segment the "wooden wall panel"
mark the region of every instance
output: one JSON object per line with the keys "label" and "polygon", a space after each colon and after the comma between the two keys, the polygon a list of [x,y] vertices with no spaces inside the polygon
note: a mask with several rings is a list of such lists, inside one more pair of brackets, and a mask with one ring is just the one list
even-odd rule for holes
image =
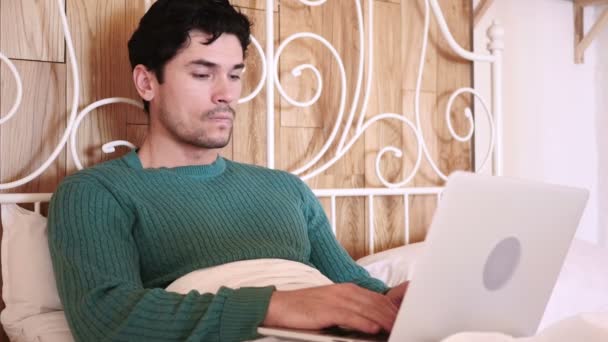
{"label": "wooden wall panel", "polygon": [[[341,245],[346,249],[353,259],[358,259],[369,254],[369,248],[368,237],[364,212],[365,202],[365,198],[341,198],[337,200],[337,226],[338,228],[336,236]],[[353,182],[355,187],[359,187],[363,182],[363,176],[358,176],[358,182]],[[342,180],[341,184],[348,184]]]}
{"label": "wooden wall panel", "polygon": [[[5,161],[13,158],[14,152],[6,152],[9,145],[24,148],[45,141],[46,152],[54,138],[48,136],[37,142],[29,143],[43,129],[39,126],[20,127],[36,120],[48,109],[59,116],[45,116],[45,128],[57,120],[65,120],[72,93],[70,64],[64,59],[63,36],[53,1],[5,0],[0,3],[1,48],[3,52],[17,51],[19,59],[32,59],[36,61],[18,63],[28,77],[40,73],[45,83],[57,99],[57,103],[40,110],[39,97],[25,99],[21,112],[37,113],[35,117],[21,117],[18,130],[8,124],[0,131],[1,150],[0,175],[2,179],[15,177],[45,160],[37,154],[19,164]],[[290,74],[292,68],[303,63],[315,64],[323,78],[323,92],[317,104],[307,108],[298,108],[289,104],[275,91],[276,167],[289,170],[301,166],[317,154],[327,140],[337,120],[341,87],[338,66],[329,50],[321,43],[308,39],[302,39],[289,45],[279,62],[279,77],[287,93],[299,100],[309,100],[316,91],[316,79],[308,70],[299,79]],[[131,68],[128,61],[127,42],[145,10],[143,1],[119,0],[66,0],[67,11],[81,74],[81,98],[79,109],[99,99],[116,96],[138,98],[131,81]],[[374,71],[372,91],[366,116],[389,112],[401,113],[414,122],[414,92],[421,47],[423,0],[376,0],[374,4]],[[445,174],[456,168],[471,169],[471,143],[458,143],[449,135],[444,113],[447,97],[457,88],[471,85],[471,66],[450,54],[432,15],[431,30],[422,85],[421,107],[422,129],[431,156]],[[334,145],[316,166],[332,158],[351,109],[355,107],[355,124],[361,109],[365,78],[358,103],[353,103],[359,60],[359,30],[353,1],[329,1],[320,6],[311,7],[301,4],[299,0],[275,1],[275,46],[295,32],[308,31],[320,34],[336,48],[344,63],[347,78],[345,110]],[[322,174],[307,182],[313,188],[381,186],[375,174],[374,163],[378,151],[389,144],[401,147],[405,154],[401,160],[388,155],[382,162],[383,175],[392,181],[399,181],[409,174],[417,157],[415,139],[408,127],[391,119],[371,127],[341,160]],[[115,139],[127,139],[139,146],[145,137],[148,119],[144,113],[127,105],[111,105],[91,113],[78,132],[78,149],[81,160],[88,165],[122,155],[126,148],[107,156],[100,151],[101,144]],[[254,100],[239,106],[232,141],[221,154],[228,158],[260,165],[266,165],[266,122],[265,89]],[[368,254],[368,233],[367,198],[337,199],[338,239],[355,258]],[[376,251],[403,243],[403,198],[375,198]],[[471,5],[466,0],[441,1],[441,6],[455,37],[466,49],[471,47]],[[435,196],[415,196],[408,201],[412,240],[423,239],[436,204]],[[52,191],[65,172],[74,172],[74,164],[62,154],[60,162],[43,177],[18,191]],[[253,33],[264,47],[265,35],[265,0],[233,0],[254,22]],[[252,46],[248,56],[243,95],[250,93],[261,78],[261,60]],[[411,184],[417,186],[433,186],[443,184],[424,159],[420,171]],[[468,128],[461,111],[470,103],[470,97],[459,98],[451,114],[457,131],[463,134]],[[0,70],[3,76],[0,100],[4,113],[8,108],[12,82],[4,65]],[[26,11],[34,16],[40,25],[21,25]],[[27,96],[35,96],[31,85],[25,84]],[[367,2],[363,1],[364,21],[367,15]],[[57,64],[43,64],[43,60],[55,60]],[[329,200],[322,200],[324,207],[329,210]]]}
{"label": "wooden wall panel", "polygon": [[[69,16],[68,20],[72,29],[75,50],[80,69],[81,93],[79,108],[83,108],[95,101],[110,97],[134,97],[126,43],[133,29],[132,21],[127,23],[127,6],[125,0],[110,0],[106,1],[88,0],[72,0],[67,3]],[[122,155],[124,151],[120,150],[112,154],[105,154],[100,150],[103,144],[112,140],[125,139],[127,119],[130,115],[138,115],[136,108],[123,104],[117,104],[99,108],[84,119],[77,133],[77,149],[82,165],[87,166]],[[68,171],[73,172],[75,168],[70,157],[68,163]],[[71,80],[68,84],[68,100],[72,93]]]}
{"label": "wooden wall panel", "polygon": [[[310,71],[305,71],[302,77],[298,78],[291,76],[291,69],[306,62],[317,67],[323,79],[323,91],[317,103],[307,108],[293,107],[284,100],[281,101],[281,127],[320,127],[319,134],[314,137],[323,143],[328,140],[338,117],[342,87],[338,65],[329,49],[319,42],[311,39],[298,39],[290,44],[280,61],[279,76],[286,92],[299,101],[310,100],[317,89],[317,81]],[[352,107],[359,60],[359,33],[355,10],[352,2],[342,1],[328,1],[324,5],[312,7],[302,5],[298,0],[285,0],[281,2],[280,17],[287,19],[281,20],[280,35],[282,41],[294,33],[305,31],[316,33],[328,40],[340,55],[344,65],[347,79],[345,109],[340,131],[340,135]],[[358,141],[344,157],[329,170],[326,174],[359,175],[364,174],[364,161],[360,157],[364,152],[364,141]],[[280,159],[292,151],[280,150],[278,154]],[[292,169],[300,165],[289,165],[281,164],[284,169]],[[334,153],[330,153],[320,161],[327,161]],[[289,139],[281,134],[282,142]],[[338,135],[335,142],[340,141]],[[301,156],[304,162],[305,156]]]}
{"label": "wooden wall panel", "polygon": [[[343,197],[336,199],[336,206],[337,238],[341,244],[355,260],[369,254],[369,243],[365,211],[366,199],[362,197],[352,198]],[[351,188],[364,187],[365,184],[364,175],[342,176],[333,176],[333,183],[329,183],[321,184],[320,187],[335,187],[335,184],[339,184],[339,187],[347,187]]]}
{"label": "wooden wall panel", "polygon": [[[399,49],[392,48],[401,44],[400,25],[400,13],[398,4],[377,1],[374,5],[374,32],[373,69],[372,84],[366,116],[366,120],[383,113],[402,113],[401,105],[402,91],[402,76],[394,70],[403,70],[402,60]],[[365,171],[366,187],[381,187],[382,185],[376,174],[375,165],[377,154],[383,147],[391,146],[402,147],[402,122],[392,119],[385,119],[377,122],[365,131]],[[395,182],[400,181],[401,159],[391,158],[392,154],[384,157],[381,164],[382,175],[390,181]],[[396,25],[387,26],[385,22],[392,22]]]}
{"label": "wooden wall panel", "polygon": [[[230,0],[229,2],[233,5],[242,8],[255,9],[264,11],[266,7],[266,1],[264,0]],[[273,11],[278,13],[279,5],[280,0],[275,0],[274,3],[274,7]]]}
{"label": "wooden wall panel", "polygon": [[[400,46],[401,54],[403,61],[403,72],[399,73],[402,78],[402,87],[406,90],[415,90],[419,67],[423,40],[424,24],[424,4],[425,0],[406,0],[401,3],[401,30],[402,38]],[[421,85],[421,90],[426,91],[435,92],[436,88],[437,70],[437,42],[439,38],[438,33],[438,28],[434,14],[430,12],[429,31],[429,36]]]}
{"label": "wooden wall panel", "polygon": [[[374,37],[372,86],[367,114],[367,120],[376,115],[387,113],[403,113],[401,105],[403,79],[401,74],[395,70],[404,70],[403,60],[400,49],[393,48],[401,45],[401,13],[399,4],[387,2],[375,2],[373,6],[374,24],[373,31]],[[375,208],[374,216],[375,250],[384,250],[404,243],[404,220],[403,199],[399,197],[376,197],[373,204]],[[365,131],[365,187],[383,187],[376,173],[376,159],[381,149],[388,146],[394,146],[403,149],[402,131],[404,124],[398,120],[386,119],[377,122]],[[389,153],[384,156],[381,161],[381,174],[387,181],[396,183],[402,180],[401,173],[403,161]],[[370,229],[368,219],[366,230]],[[394,25],[385,25],[388,21]]]}
{"label": "wooden wall panel", "polygon": [[[266,86],[253,100],[238,106],[237,115],[234,124],[233,138],[231,142],[231,157],[241,162],[262,165],[267,165],[266,122],[267,109],[266,104]],[[253,92],[262,78],[262,57],[252,43],[248,49],[245,62],[246,67],[243,77],[243,88],[242,97],[247,96]],[[242,8],[242,12],[248,16],[252,23],[252,34],[264,49],[266,42],[265,11]],[[278,15],[275,15],[275,33],[278,32]],[[226,146],[226,152],[230,152],[230,146]],[[278,42],[278,35],[276,35],[275,46]],[[228,153],[223,153],[224,157],[229,157]]]}
{"label": "wooden wall panel", "polygon": [[2,0],[0,4],[0,50],[10,58],[44,61],[64,62],[64,37],[60,20],[60,16],[56,1],[52,0],[39,1],[35,0]]}
{"label": "wooden wall panel", "polygon": [[[323,82],[323,91],[317,103],[312,106],[304,108],[294,107],[281,98],[280,119],[281,130],[278,139],[278,157],[277,164],[279,168],[293,170],[304,165],[318,153],[329,138],[338,118],[342,87],[338,64],[328,48],[318,41],[306,38],[296,40],[289,44],[279,62],[279,78],[287,93],[297,100],[302,101],[310,100],[317,90],[317,80],[310,70],[305,71],[301,77],[294,77],[290,71],[295,67],[305,63],[314,65],[320,72]],[[339,123],[340,129],[332,147],[310,171],[331,159],[335,154],[337,144],[345,128],[346,120],[353,106],[358,118],[359,104],[353,102],[359,62],[359,31],[355,9],[352,2],[340,1],[330,1],[321,6],[312,7],[306,6],[295,0],[281,1],[280,11],[281,25],[280,30],[281,42],[296,32],[311,32],[321,35],[333,46],[341,57],[345,70],[347,82],[345,89],[346,93],[343,118]],[[361,198],[344,198],[337,201],[338,239],[353,256],[361,256],[367,253],[365,226],[365,200]],[[359,139],[341,159],[324,173],[323,178],[316,177],[307,182],[312,188],[341,188],[364,185],[365,161],[363,157],[365,150],[364,139]],[[364,95],[361,91],[359,102]]]}
{"label": "wooden wall panel", "polygon": [[148,125],[144,124],[127,124],[126,135],[126,139],[130,142],[137,146],[141,146],[144,141],[147,134],[148,129]]}
{"label": "wooden wall panel", "polygon": [[[298,101],[306,101],[311,99],[317,91],[316,76],[309,70],[304,71],[300,77],[294,77],[291,72],[293,68],[305,63],[313,65],[318,68],[324,80],[324,91],[320,100],[315,105],[303,108],[291,105],[281,97],[281,110],[280,123],[282,127],[323,127],[325,116],[333,115],[333,113],[324,113],[320,110],[329,100],[336,109],[340,84],[327,78],[332,61],[320,43],[308,38],[300,38],[290,43],[278,60],[279,66],[279,77],[282,86],[290,97]],[[324,11],[325,6],[313,7],[304,6],[298,1],[291,0],[282,2],[281,14],[290,20],[281,20],[280,35],[280,41],[285,40],[294,33],[305,31],[311,31],[321,35],[323,28],[332,25],[332,23],[324,23],[325,16]]]}
{"label": "wooden wall panel", "polygon": [[[437,103],[438,111],[434,117],[435,139],[439,144],[438,166],[446,174],[457,169],[472,170],[472,146],[470,142],[461,143],[452,138],[449,133],[444,113],[450,95],[459,88],[471,84],[472,72],[472,62],[464,61],[453,53],[444,39],[440,39],[438,43],[437,80]],[[456,41],[466,50],[472,50],[471,26],[472,16],[472,2],[466,1],[439,0],[439,3],[443,11],[448,25]],[[450,112],[454,129],[461,135],[465,135],[469,128],[468,123],[464,116],[464,108],[473,106],[471,96],[464,95],[457,98]]]}
{"label": "wooden wall panel", "polygon": [[418,195],[409,197],[409,209],[410,217],[409,221],[410,227],[410,243],[423,241],[430,226],[433,214],[437,205],[437,197],[433,195]]}
{"label": "wooden wall panel", "polygon": [[[66,69],[64,64],[26,61],[13,61],[22,78],[24,89],[22,102],[20,108],[11,119],[0,127],[0,181],[4,183],[14,181],[30,174],[46,161],[58,143],[65,130],[65,93]],[[65,153],[61,153],[55,162],[40,176],[22,186],[10,190],[10,192],[52,192],[65,174]],[[16,96],[16,87],[13,80],[2,82],[0,94],[1,103],[0,112],[4,114],[12,107]],[[0,75],[11,75],[7,66],[2,64]]]}
{"label": "wooden wall panel", "polygon": [[[430,220],[436,207],[436,196],[412,196],[409,198],[410,228],[410,241],[413,242],[419,241],[424,239]],[[437,112],[437,101],[435,92],[422,92],[420,96],[421,129],[421,133],[425,140],[427,149],[436,164],[439,153],[439,144],[436,138],[437,134],[433,125],[433,118]],[[411,186],[430,187],[443,184],[441,178],[437,175],[421,150],[422,155],[420,167],[412,182]],[[403,138],[405,142],[403,177],[407,177],[412,171],[418,156],[417,151],[418,145],[410,128],[403,126]],[[415,123],[415,111],[414,107],[415,95],[415,91],[406,91],[403,98],[403,104],[404,112],[408,113],[408,118]]]}
{"label": "wooden wall panel", "polygon": [[[140,100],[140,98],[133,84],[132,79],[131,67],[128,56],[127,43],[130,38],[137,27],[141,18],[144,14],[146,10],[144,1],[133,1],[125,0],[125,22],[124,27],[126,36],[124,36],[126,40],[118,43],[122,44],[120,47],[122,60],[127,62],[122,63],[125,69],[121,69],[121,72],[127,70],[126,74],[121,74],[121,80],[125,83],[123,88],[121,88],[121,95],[130,98]],[[134,109],[130,109],[127,114],[126,119],[128,124],[148,124],[148,115],[143,111]]]}

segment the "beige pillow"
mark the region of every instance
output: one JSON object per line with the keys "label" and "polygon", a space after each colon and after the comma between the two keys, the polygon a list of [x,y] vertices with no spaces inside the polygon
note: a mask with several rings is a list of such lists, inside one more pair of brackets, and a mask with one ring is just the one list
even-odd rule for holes
{"label": "beige pillow", "polygon": [[22,332],[21,321],[29,317],[44,313],[63,310],[57,289],[48,246],[47,231],[47,219],[41,215],[22,208],[14,204],[1,205],[3,233],[1,244],[1,260],[3,284],[2,295],[6,308],[0,313],[0,319],[7,333],[11,339]]}
{"label": "beige pillow", "polygon": [[53,312],[47,313],[37,315],[24,319],[22,323],[23,329],[23,336],[15,342],[73,342],[74,340],[65,316],[64,311],[57,311]]}
{"label": "beige pillow", "polygon": [[172,282],[166,289],[168,291],[185,294],[192,290],[196,290],[201,293],[217,293],[221,286],[225,286],[230,288],[251,287],[261,287],[273,285],[279,290],[292,290],[333,284],[333,282],[316,269],[302,263],[281,259],[253,259],[233,262],[203,269],[196,270],[185,275]]}

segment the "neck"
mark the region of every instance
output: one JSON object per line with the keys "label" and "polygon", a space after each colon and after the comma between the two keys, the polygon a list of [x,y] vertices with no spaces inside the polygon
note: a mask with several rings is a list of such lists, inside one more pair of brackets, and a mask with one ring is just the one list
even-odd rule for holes
{"label": "neck", "polygon": [[148,135],[139,149],[138,154],[140,160],[142,164],[143,168],[156,168],[165,167],[170,168],[183,166],[202,165],[212,164],[217,158],[219,154],[219,149],[207,149],[176,141],[165,135],[154,134],[153,130],[149,130]]}

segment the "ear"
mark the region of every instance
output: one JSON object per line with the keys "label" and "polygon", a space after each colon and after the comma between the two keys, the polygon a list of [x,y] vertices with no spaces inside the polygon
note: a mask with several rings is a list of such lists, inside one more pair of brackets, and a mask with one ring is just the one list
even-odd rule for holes
{"label": "ear", "polygon": [[134,68],[133,73],[133,81],[137,91],[143,100],[150,101],[154,98],[155,92],[156,79],[154,73],[150,71],[143,65],[139,64]]}

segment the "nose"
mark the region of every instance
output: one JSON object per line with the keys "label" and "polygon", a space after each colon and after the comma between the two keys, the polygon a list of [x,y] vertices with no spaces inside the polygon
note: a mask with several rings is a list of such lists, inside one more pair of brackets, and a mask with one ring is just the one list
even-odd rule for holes
{"label": "nose", "polygon": [[229,104],[233,102],[238,99],[240,88],[239,90],[240,85],[235,82],[223,77],[216,78],[212,96],[212,101],[216,104]]}

